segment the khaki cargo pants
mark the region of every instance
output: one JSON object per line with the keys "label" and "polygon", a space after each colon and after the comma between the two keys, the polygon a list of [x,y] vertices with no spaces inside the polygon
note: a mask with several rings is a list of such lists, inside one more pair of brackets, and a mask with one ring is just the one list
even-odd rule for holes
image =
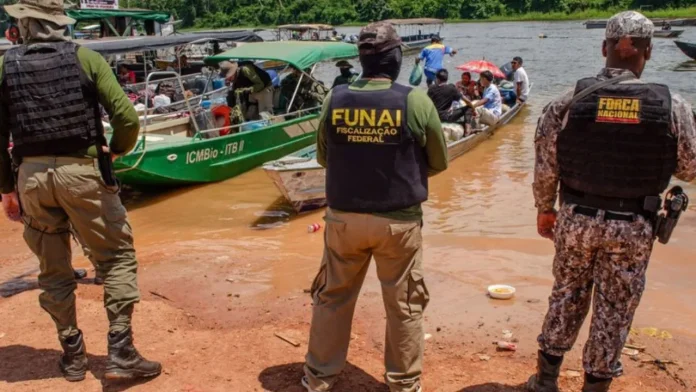
{"label": "khaki cargo pants", "polygon": [[137,267],[131,227],[116,189],[108,189],[103,183],[96,161],[92,159],[63,157],[26,157],[19,168],[18,187],[25,225],[24,238],[29,247],[40,261],[39,287],[43,290],[39,298],[41,307],[49,313],[56,324],[60,338],[64,339],[78,333],[75,304],[76,283],[71,262],[71,227],[77,232],[85,246],[89,248],[97,269],[97,274],[104,278],[104,303],[110,323],[110,332],[120,332],[130,327],[133,304],[140,301],[136,278]]}
{"label": "khaki cargo pants", "polygon": [[351,325],[356,303],[372,257],[374,256],[382,291],[387,318],[385,352],[386,381],[392,392],[416,392],[420,386],[424,340],[422,315],[429,301],[429,295],[423,279],[421,223],[399,221],[367,214],[341,213],[328,209],[326,215],[325,248],[320,270],[312,286],[312,294],[314,301],[313,314],[305,372],[311,388],[317,391],[328,391],[345,365],[351,334]]}

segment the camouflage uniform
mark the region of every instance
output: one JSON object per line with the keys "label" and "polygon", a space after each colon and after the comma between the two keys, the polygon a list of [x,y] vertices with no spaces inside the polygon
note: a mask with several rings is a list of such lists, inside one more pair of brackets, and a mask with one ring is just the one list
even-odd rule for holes
{"label": "camouflage uniform", "polygon": [[[561,356],[571,349],[590,307],[594,288],[593,314],[589,339],[584,350],[584,371],[598,378],[611,378],[621,374],[620,356],[645,286],[645,276],[654,240],[652,223],[637,214],[633,221],[604,220],[604,211],[600,210],[596,218],[572,213],[575,205],[566,204],[561,207],[555,229],[555,243],[556,253],[553,266],[555,281],[549,301],[549,308],[538,340],[542,351],[550,355]],[[559,184],[559,169],[557,159],[557,140],[566,120],[560,117],[563,109],[572,99],[574,92],[570,91],[548,104],[539,120],[535,141],[536,159],[533,189],[536,205],[540,212],[553,211]],[[696,126],[690,105],[678,95],[672,95],[672,132],[678,141],[678,161],[675,176],[684,181],[696,179]],[[613,78],[630,71],[619,69],[605,69],[599,74],[599,78]]]}

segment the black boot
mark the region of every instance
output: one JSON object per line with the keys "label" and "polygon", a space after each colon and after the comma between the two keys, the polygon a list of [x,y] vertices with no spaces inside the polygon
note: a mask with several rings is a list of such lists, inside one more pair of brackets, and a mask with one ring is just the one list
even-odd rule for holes
{"label": "black boot", "polygon": [[162,368],[160,363],[147,360],[141,356],[133,345],[132,330],[130,329],[114,334],[109,332],[108,339],[108,358],[104,377],[107,379],[124,379],[145,378],[158,376],[161,372]]}
{"label": "black boot", "polygon": [[72,336],[60,342],[64,352],[59,361],[59,366],[66,380],[73,382],[84,380],[88,367],[88,362],[82,332],[79,331],[78,335]]}
{"label": "black boot", "polygon": [[559,392],[558,384],[557,381],[560,373],[563,357],[553,356],[540,351],[539,350],[538,357],[537,374],[531,376],[527,383],[526,387],[529,392]]}
{"label": "black boot", "polygon": [[585,381],[583,387],[582,392],[608,392],[613,379],[611,378],[606,379],[604,378],[598,378],[593,376],[589,374],[585,374]]}

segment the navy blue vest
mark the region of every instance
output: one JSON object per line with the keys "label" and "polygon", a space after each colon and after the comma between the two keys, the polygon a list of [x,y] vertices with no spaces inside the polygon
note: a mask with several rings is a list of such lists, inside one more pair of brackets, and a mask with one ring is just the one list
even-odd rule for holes
{"label": "navy blue vest", "polygon": [[375,91],[360,91],[350,90],[348,85],[337,86],[333,91],[325,126],[327,143],[327,167],[326,190],[329,207],[342,211],[362,213],[389,212],[416,205],[427,200],[428,192],[428,168],[425,150],[414,137],[407,124],[407,98],[411,88],[394,83],[390,89]]}
{"label": "navy blue vest", "polygon": [[[613,198],[635,199],[662,194],[677,166],[677,141],[671,130],[671,95],[667,86],[641,83],[621,83],[605,87],[580,100],[569,109],[567,126],[559,133],[557,155],[562,183],[573,190],[592,195]],[[576,94],[599,81],[595,77],[578,81]]]}

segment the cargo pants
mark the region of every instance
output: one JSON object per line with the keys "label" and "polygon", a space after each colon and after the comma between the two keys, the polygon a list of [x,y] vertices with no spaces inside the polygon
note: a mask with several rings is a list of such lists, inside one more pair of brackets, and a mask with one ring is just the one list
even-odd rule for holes
{"label": "cargo pants", "polygon": [[306,357],[305,374],[312,389],[316,391],[328,391],[345,365],[351,336],[351,325],[357,300],[372,257],[375,259],[378,277],[381,283],[383,300],[387,316],[385,351],[385,380],[392,392],[414,392],[419,390],[424,346],[423,313],[429,301],[429,294],[423,279],[421,222],[405,222],[367,214],[343,213],[328,209],[326,214],[325,249],[319,272],[313,283],[311,291],[314,303],[308,351]]}
{"label": "cargo pants", "polygon": [[39,296],[40,305],[54,320],[61,340],[78,334],[75,304],[75,294],[76,284],[71,263],[71,228],[77,232],[83,243],[90,251],[96,266],[98,275],[104,277],[104,303],[110,323],[110,332],[120,332],[130,327],[133,305],[140,299],[136,278],[137,267],[131,227],[127,219],[126,211],[119,198],[117,189],[108,188],[103,184],[96,160],[84,158],[58,157],[31,157],[24,159],[19,169],[18,188],[25,226],[24,239],[40,262],[39,286],[43,292]]}
{"label": "cargo pants", "polygon": [[556,254],[553,265],[555,281],[549,301],[549,308],[538,340],[542,351],[555,356],[562,356],[572,348],[592,304],[593,310],[589,338],[584,348],[583,365],[585,372],[600,378],[610,378],[620,376],[622,372],[620,360],[622,350],[629,334],[634,315],[645,287],[647,269],[653,245],[653,226],[643,216],[635,215],[632,221],[604,220],[604,211],[600,210],[598,216],[592,217],[573,213],[574,205],[567,204],[563,206],[559,213],[555,231]]}

